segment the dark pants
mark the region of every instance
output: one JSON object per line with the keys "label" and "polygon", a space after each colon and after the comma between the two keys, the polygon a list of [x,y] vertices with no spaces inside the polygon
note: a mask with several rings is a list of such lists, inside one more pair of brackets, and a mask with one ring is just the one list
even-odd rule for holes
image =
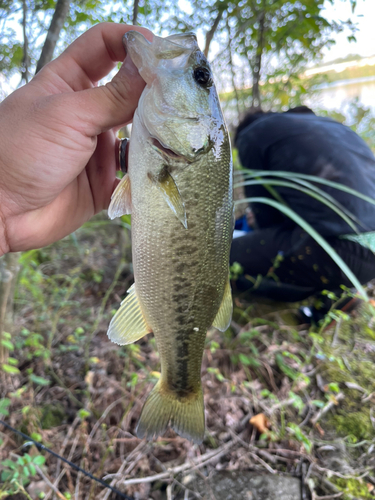
{"label": "dark pants", "polygon": [[[298,227],[288,229],[279,226],[271,228],[257,230],[242,237],[234,239],[231,248],[230,260],[231,266],[235,261],[243,267],[243,274],[235,281],[234,288],[241,292],[247,290],[254,294],[260,295],[274,300],[291,302],[303,300],[309,296],[325,289],[340,293],[340,285],[353,286],[346,276],[319,244],[304,231]],[[357,277],[359,281],[363,284],[375,278],[375,257],[372,251],[355,242],[334,237],[325,238]]]}

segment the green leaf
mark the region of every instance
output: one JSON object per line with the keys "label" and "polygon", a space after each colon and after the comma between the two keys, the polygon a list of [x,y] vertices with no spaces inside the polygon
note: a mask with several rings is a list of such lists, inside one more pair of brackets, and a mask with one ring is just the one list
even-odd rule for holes
{"label": "green leaf", "polygon": [[3,470],[1,474],[1,480],[4,482],[12,478],[13,476],[13,472],[11,471],[7,471]]}
{"label": "green leaf", "polygon": [[78,412],[78,416],[83,420],[87,417],[90,416],[90,412],[84,409],[80,409]]}
{"label": "green leaf", "polygon": [[6,373],[13,374],[19,374],[20,372],[20,371],[17,367],[8,365],[9,364],[2,364],[2,368]]}
{"label": "green leaf", "polygon": [[276,362],[279,367],[287,376],[293,380],[295,380],[296,379],[298,375],[296,371],[290,367],[285,363],[282,355],[280,354],[276,354],[275,359]]}
{"label": "green leaf", "polygon": [[242,364],[246,366],[250,365],[251,363],[251,362],[247,356],[242,353],[239,354],[239,359]]}
{"label": "green leaf", "polygon": [[30,381],[31,381],[38,385],[45,386],[49,385],[51,382],[48,380],[34,374],[31,374],[29,377]]}
{"label": "green leaf", "polygon": [[11,403],[10,399],[6,398],[4,398],[0,400],[0,415],[7,416],[9,415],[8,407],[9,407]]}
{"label": "green leaf", "polygon": [[14,350],[14,346],[12,342],[11,341],[6,339],[2,339],[0,343],[1,343],[2,346],[6,348],[10,351],[12,351]]}
{"label": "green leaf", "polygon": [[43,441],[42,440],[42,435],[40,433],[34,432],[32,433],[31,434],[31,438],[36,441],[39,442]]}
{"label": "green leaf", "polygon": [[38,456],[34,456],[32,461],[35,465],[40,466],[44,465],[46,458],[45,457],[41,455],[36,455]]}
{"label": "green leaf", "polygon": [[17,359],[12,357],[8,357],[7,362],[7,363],[12,365],[16,365],[18,364],[18,360]]}

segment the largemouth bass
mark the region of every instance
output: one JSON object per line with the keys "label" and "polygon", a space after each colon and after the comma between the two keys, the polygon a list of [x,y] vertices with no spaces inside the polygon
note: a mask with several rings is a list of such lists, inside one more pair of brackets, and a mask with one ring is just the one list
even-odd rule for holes
{"label": "largemouth bass", "polygon": [[229,254],[233,228],[232,164],[229,138],[208,62],[199,48],[194,33],[175,35],[164,38],[154,36],[151,44],[139,32],[128,32],[124,38],[126,49],[147,84],[135,112],[129,148],[128,172],[113,194],[109,212],[111,218],[132,213],[132,250],[135,282],[109,326],[108,335],[113,342],[122,345],[132,343],[150,332],[154,333],[161,360],[161,377],[145,402],[137,428],[137,436],[151,438],[163,434],[169,424],[180,435],[198,443],[203,440],[205,427],[204,406],[200,373],[206,333],[211,324],[223,332],[229,326],[232,313],[232,300],[229,279]]}

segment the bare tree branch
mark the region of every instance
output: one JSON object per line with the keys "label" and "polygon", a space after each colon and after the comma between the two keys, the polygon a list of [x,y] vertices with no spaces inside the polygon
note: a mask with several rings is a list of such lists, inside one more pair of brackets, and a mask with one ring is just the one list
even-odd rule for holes
{"label": "bare tree branch", "polygon": [[137,21],[139,4],[139,0],[134,0],[133,11],[132,25],[136,25]]}
{"label": "bare tree branch", "polygon": [[45,42],[42,49],[41,55],[37,64],[36,73],[40,71],[42,67],[52,60],[54,51],[62,28],[69,11],[71,0],[57,0],[56,6],[47,35]]}
{"label": "bare tree branch", "polygon": [[264,44],[265,25],[266,17],[266,0],[263,0],[262,10],[259,17],[259,33],[257,46],[255,60],[253,68],[253,76],[252,99],[252,107],[261,107],[260,89],[259,88],[260,78],[262,59]]}
{"label": "bare tree branch", "polygon": [[208,56],[209,48],[215,33],[222,18],[223,14],[223,10],[220,10],[218,13],[216,18],[211,28],[206,34],[206,41],[204,50],[204,54],[207,58]]}
{"label": "bare tree branch", "polygon": [[26,28],[27,22],[27,7],[26,0],[23,0],[22,4],[23,12],[22,24],[23,34],[23,58],[21,84],[23,79],[28,84],[29,76],[29,66],[28,45],[28,41]]}

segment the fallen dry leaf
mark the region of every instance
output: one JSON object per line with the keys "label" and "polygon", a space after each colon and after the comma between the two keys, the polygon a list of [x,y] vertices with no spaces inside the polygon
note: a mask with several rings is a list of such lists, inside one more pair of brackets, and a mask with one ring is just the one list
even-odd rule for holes
{"label": "fallen dry leaf", "polygon": [[269,428],[270,428],[271,424],[268,418],[262,413],[261,413],[252,417],[249,421],[261,434],[267,433]]}

